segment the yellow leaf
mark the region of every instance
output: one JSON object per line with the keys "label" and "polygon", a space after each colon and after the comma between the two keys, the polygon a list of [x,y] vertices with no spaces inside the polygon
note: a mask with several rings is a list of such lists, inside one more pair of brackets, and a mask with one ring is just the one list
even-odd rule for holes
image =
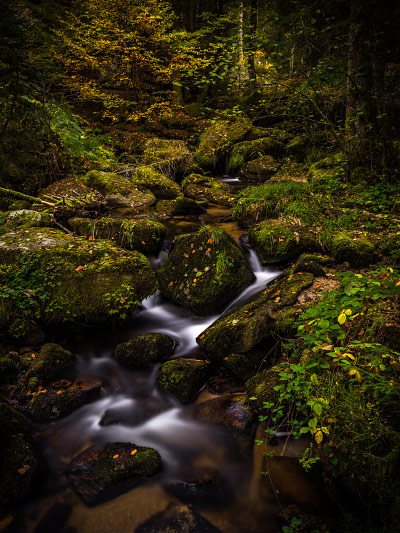
{"label": "yellow leaf", "polygon": [[317,430],[314,436],[316,442],[319,444],[323,441],[323,432],[321,430]]}
{"label": "yellow leaf", "polygon": [[338,317],[338,322],[341,326],[342,325],[346,322],[347,318],[346,314],[345,313],[341,313]]}
{"label": "yellow leaf", "polygon": [[349,316],[352,314],[352,310],[350,309],[346,309],[345,312],[346,315]]}

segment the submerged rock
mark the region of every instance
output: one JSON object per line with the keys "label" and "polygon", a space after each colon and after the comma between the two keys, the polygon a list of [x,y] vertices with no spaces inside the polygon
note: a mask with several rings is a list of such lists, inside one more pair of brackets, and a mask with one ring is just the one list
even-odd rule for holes
{"label": "submerged rock", "polygon": [[112,239],[118,245],[128,250],[135,250],[145,254],[155,254],[159,252],[167,234],[167,230],[163,224],[149,219],[142,219],[138,220],[132,219],[127,220],[104,217],[97,220],[91,220],[87,218],[73,218],[68,221],[69,226],[73,229],[74,232],[85,237],[90,236],[97,239]]}
{"label": "submerged rock", "polygon": [[201,388],[205,383],[208,376],[208,370],[209,364],[207,361],[203,361],[188,359],[174,359],[163,364],[157,381],[158,385],[163,389],[167,391],[183,403],[187,403],[193,400]]}
{"label": "submerged rock", "polygon": [[266,220],[249,228],[249,240],[250,244],[256,251],[260,261],[264,265],[272,265],[285,263],[298,255],[306,249],[318,249],[317,239],[312,234],[302,227],[292,226],[286,224],[279,220]]}
{"label": "submerged rock", "polygon": [[29,379],[35,377],[44,382],[48,382],[54,379],[73,362],[75,358],[73,354],[59,345],[52,343],[48,343],[43,346],[36,357],[33,360],[26,374],[26,378]]}
{"label": "submerged rock", "polygon": [[109,206],[116,207],[137,207],[145,205],[149,205],[155,202],[155,196],[148,190],[139,188],[128,179],[118,174],[107,172],[103,172],[95,170],[91,170],[84,176],[83,180],[86,185],[97,190],[104,196],[104,200]]}
{"label": "submerged rock", "polygon": [[205,201],[222,205],[231,206],[234,200],[231,188],[228,184],[211,177],[198,174],[191,174],[186,178],[184,179],[182,183],[184,195],[197,201]]}
{"label": "submerged rock", "polygon": [[159,473],[162,469],[162,461],[158,452],[151,448],[138,446],[134,444],[117,442],[99,446],[93,446],[74,458],[69,467],[71,477],[74,481],[74,486],[79,495],[88,503],[97,503],[112,495],[112,489],[118,491],[125,490],[129,486],[121,486],[121,482],[130,481],[129,488]]}
{"label": "submerged rock", "polygon": [[221,317],[195,339],[200,347],[207,352],[208,356],[213,360],[219,360],[233,353],[239,353],[243,354],[249,352],[261,342],[267,341],[274,331],[276,318],[281,310],[295,303],[299,294],[313,283],[314,276],[309,273],[299,273],[291,275],[286,273],[280,276],[270,285],[253,301],[228,315]]}
{"label": "submerged rock", "polygon": [[30,434],[27,422],[24,416],[0,398],[0,423],[1,427],[0,446],[0,503],[5,504],[14,504],[23,502],[38,492],[44,480],[47,470],[46,462],[39,451]]}
{"label": "submerged rock", "polygon": [[131,177],[131,181],[138,186],[144,187],[152,192],[156,198],[173,199],[183,194],[179,185],[173,181],[173,180],[157,171],[151,166],[141,166],[134,169]]}
{"label": "submerged rock", "polygon": [[186,505],[171,503],[166,510],[158,513],[136,528],[136,533],[221,533],[221,531],[210,523],[210,522]]}
{"label": "submerged rock", "polygon": [[216,311],[233,298],[254,280],[254,276],[245,258],[233,240],[223,229],[204,227],[194,234],[181,236],[176,239],[175,246],[167,260],[158,272],[158,278],[163,295],[169,298],[175,303],[190,310],[199,315],[207,315]]}
{"label": "submerged rock", "polygon": [[353,237],[349,234],[345,232],[342,232],[332,237],[331,245],[330,247],[333,256],[337,262],[348,262],[353,267],[361,267],[366,266],[372,263],[375,257],[375,246],[367,239],[363,237]]}
{"label": "submerged rock", "polygon": [[54,383],[49,387],[45,389],[41,389],[35,393],[26,408],[27,413],[35,420],[41,421],[62,418],[81,406],[94,401],[98,398],[101,390],[102,382],[96,379],[79,379],[72,383],[63,380]]}
{"label": "submerged rock", "polygon": [[114,356],[118,363],[125,367],[133,369],[138,368],[161,361],[171,356],[173,352],[176,343],[172,338],[167,335],[160,333],[149,333],[144,335],[136,337],[126,342],[119,344],[115,350]]}

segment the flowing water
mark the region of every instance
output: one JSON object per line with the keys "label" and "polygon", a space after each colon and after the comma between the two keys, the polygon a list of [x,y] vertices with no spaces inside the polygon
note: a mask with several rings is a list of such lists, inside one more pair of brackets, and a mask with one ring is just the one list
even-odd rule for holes
{"label": "flowing water", "polygon": [[[134,336],[148,332],[162,332],[174,338],[178,344],[173,357],[202,357],[194,339],[219,316],[198,317],[162,299],[160,293],[144,300],[133,321],[116,331],[106,328],[86,328],[68,336],[65,345],[77,354],[75,376],[100,378],[104,384],[101,399],[78,409],[68,416],[51,424],[35,425],[36,436],[49,462],[51,472],[42,498],[21,508],[17,531],[80,533],[134,532],[139,525],[178,500],[171,487],[183,481],[195,487],[193,480],[200,479],[205,472],[218,472],[218,489],[209,495],[185,494],[182,500],[222,532],[231,533],[254,532],[276,533],[280,530],[276,517],[282,505],[273,489],[260,475],[263,465],[263,451],[256,447],[253,458],[244,459],[231,436],[216,425],[200,421],[194,416],[193,406],[183,406],[173,397],[158,389],[156,381],[160,365],[134,372],[121,368],[111,356],[117,344]],[[64,473],[66,466],[75,455],[92,443],[129,442],[137,445],[153,447],[160,453],[164,464],[164,470],[158,478],[94,507],[87,506],[77,496]],[[283,490],[289,493],[286,503],[305,498],[305,507],[310,506],[317,497],[298,470],[281,462],[275,468]],[[249,250],[248,261],[256,277],[255,281],[227,306],[225,312],[246,302],[265,287],[280,272],[261,266],[254,251]],[[167,259],[168,249],[152,260],[155,269]],[[203,391],[203,399],[215,397],[212,391]],[[295,456],[299,452],[297,447],[288,455]]]}

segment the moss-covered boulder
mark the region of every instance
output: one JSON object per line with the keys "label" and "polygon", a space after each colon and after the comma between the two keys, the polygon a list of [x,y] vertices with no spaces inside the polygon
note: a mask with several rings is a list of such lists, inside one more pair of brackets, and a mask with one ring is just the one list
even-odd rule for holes
{"label": "moss-covered boulder", "polygon": [[34,358],[26,375],[27,378],[36,377],[47,383],[54,379],[74,361],[74,355],[57,344],[49,343],[43,346],[35,358]]}
{"label": "moss-covered boulder", "polygon": [[181,236],[176,239],[175,246],[168,258],[157,274],[161,290],[164,295],[175,303],[190,310],[196,314],[201,315],[210,314],[220,309],[253,281],[254,276],[244,256],[233,240],[223,229],[205,227],[195,233]]}
{"label": "moss-covered boulder", "polygon": [[[162,469],[162,461],[158,452],[151,448],[139,446],[131,443],[117,442],[91,447],[74,458],[69,467],[70,474],[74,482],[74,486],[79,495],[88,503],[97,503],[112,495],[112,489],[121,492],[159,473]],[[126,481],[132,482],[124,486],[119,485]]]}
{"label": "moss-covered boulder", "polygon": [[109,206],[116,207],[137,207],[145,205],[149,205],[155,202],[155,197],[153,193],[148,190],[135,185],[132,181],[125,177],[115,173],[92,170],[87,173],[83,179],[84,184],[98,191],[104,196],[104,200]]}
{"label": "moss-covered boulder", "polygon": [[199,146],[194,155],[194,162],[201,168],[205,170],[214,170],[219,166],[233,144],[242,140],[251,128],[251,122],[245,119],[230,124],[225,121],[218,121],[207,129],[201,136]]}
{"label": "moss-covered boulder", "polygon": [[39,197],[43,199],[48,199],[48,197],[67,200],[77,206],[89,203],[98,202],[102,200],[103,196],[101,193],[90,186],[85,185],[79,178],[69,177],[55,182],[40,191]]}
{"label": "moss-covered boulder", "polygon": [[54,227],[54,219],[52,214],[48,213],[43,213],[36,211],[25,209],[23,210],[10,211],[7,216],[5,223],[2,227],[2,231],[12,231],[20,228],[43,227]]}
{"label": "moss-covered boulder", "polygon": [[286,143],[291,137],[290,133],[280,128],[267,128],[255,126],[247,133],[246,138],[247,141],[251,141],[256,140],[262,138],[268,138],[277,141],[281,143]]}
{"label": "moss-covered boulder", "polygon": [[300,161],[304,159],[307,153],[307,149],[309,141],[307,135],[303,134],[296,136],[290,140],[286,146],[286,150],[289,156],[291,156]]}
{"label": "moss-covered boulder", "polygon": [[183,403],[187,403],[193,400],[201,388],[205,383],[208,377],[208,371],[209,363],[206,361],[187,359],[176,359],[164,362],[157,380],[158,385],[163,389],[167,391]]}
{"label": "moss-covered boulder", "polygon": [[145,165],[150,165],[155,169],[170,177],[175,177],[183,174],[190,166],[192,162],[193,155],[184,141],[177,140],[153,138],[146,141],[143,150],[143,161]]}
{"label": "moss-covered boulder", "polygon": [[0,424],[1,428],[0,445],[0,503],[5,504],[21,503],[38,491],[46,475],[47,467],[44,460],[30,435],[28,425],[24,416],[8,404],[4,399],[0,398]]}
{"label": "moss-covered boulder", "polygon": [[294,268],[294,272],[308,272],[312,273],[315,277],[322,277],[326,275],[326,271],[322,265],[324,264],[323,257],[321,256],[309,254],[302,254],[297,260]]}
{"label": "moss-covered boulder", "polygon": [[184,193],[184,195],[197,201],[204,201],[224,205],[231,206],[233,203],[232,189],[228,184],[211,177],[198,174],[192,174],[183,180],[182,184]]}
{"label": "moss-covered boulder", "polygon": [[8,332],[12,340],[24,345],[36,346],[41,344],[45,338],[45,334],[35,321],[21,318],[14,320],[10,326]]}
{"label": "moss-covered boulder", "polygon": [[167,235],[167,230],[165,226],[159,222],[148,219],[116,219],[109,217],[104,217],[97,220],[93,220],[86,218],[73,218],[68,221],[69,226],[79,235],[99,239],[111,239],[118,245],[128,250],[134,250],[146,254],[156,254],[161,250],[163,242]]}
{"label": "moss-covered boulder", "polygon": [[144,165],[136,168],[133,172],[131,177],[131,181],[138,186],[143,187],[149,190],[154,194],[156,198],[165,199],[173,199],[183,194],[182,193],[180,186],[170,178],[158,172],[151,166],[144,166]]}
{"label": "moss-covered boulder", "polygon": [[118,345],[115,350],[114,356],[118,363],[125,367],[133,369],[138,368],[161,361],[171,356],[173,352],[176,343],[172,338],[167,335],[160,333],[150,333],[136,337]]}
{"label": "moss-covered boulder", "polygon": [[341,232],[332,237],[330,248],[334,259],[338,262],[348,262],[353,267],[361,267],[366,266],[372,263],[375,257],[375,248],[374,244],[364,237],[353,237],[349,234],[345,232]]}
{"label": "moss-covered boulder", "polygon": [[246,402],[252,412],[259,414],[264,414],[270,410],[271,408],[266,409],[264,403],[266,402],[274,404],[279,400],[279,392],[273,389],[280,384],[279,369],[274,367],[257,374],[251,378],[246,383]]}
{"label": "moss-covered boulder", "polygon": [[95,379],[79,379],[71,383],[65,380],[61,380],[54,383],[44,389],[40,389],[34,393],[32,398],[26,407],[26,411],[29,416],[35,420],[42,421],[61,418],[69,414],[76,409],[86,404],[97,400],[101,391],[102,381]]}
{"label": "moss-covered boulder", "polygon": [[157,212],[161,214],[166,214],[170,216],[174,216],[197,215],[206,213],[206,209],[193,199],[181,196],[173,200],[168,201],[164,200],[157,202]]}
{"label": "moss-covered boulder", "polygon": [[[226,368],[234,375],[241,380],[247,380],[259,371],[266,364],[268,364],[269,357],[267,357],[267,352],[269,356],[269,349],[265,349],[263,350],[253,350],[244,354],[238,353],[232,353],[225,357],[223,363]],[[273,348],[272,344],[271,348]]]}
{"label": "moss-covered boulder", "polygon": [[286,224],[279,220],[271,219],[257,224],[249,229],[249,242],[256,252],[262,265],[272,265],[285,263],[298,255],[305,250],[309,250],[318,249],[319,246],[316,238],[313,234],[303,227],[291,226]]}
{"label": "moss-covered boulder", "polygon": [[314,277],[311,273],[302,273],[292,274],[286,273],[281,275],[253,301],[228,315],[220,318],[197,337],[197,342],[202,349],[207,352],[209,360],[220,360],[234,353],[244,354],[251,351],[261,342],[270,342],[270,338],[274,331],[276,318],[279,311],[295,303],[299,294],[306,288],[312,285]]}
{"label": "moss-covered boulder", "polygon": [[27,209],[30,210],[32,206],[33,205],[29,202],[25,200],[16,200],[11,203],[9,199],[5,198],[0,198],[0,201],[1,209],[12,211]]}
{"label": "moss-covered boulder", "polygon": [[283,143],[278,140],[271,137],[265,137],[254,140],[250,140],[235,144],[231,152],[229,157],[228,170],[232,173],[237,173],[244,167],[247,162],[255,159],[262,154],[263,155],[268,155],[276,157],[283,155],[285,147]]}
{"label": "moss-covered boulder", "polygon": [[32,228],[28,229],[20,229],[16,231],[11,231],[0,237],[0,263],[7,264],[13,263],[29,252],[37,251],[43,248],[48,249],[69,242],[69,237],[62,230],[43,228]]}
{"label": "moss-covered boulder", "polygon": [[281,165],[280,163],[276,161],[274,157],[270,155],[264,155],[250,161],[243,166],[242,166],[239,174],[239,178],[246,181],[259,182],[264,181],[270,179],[273,175],[277,173]]}
{"label": "moss-covered boulder", "polygon": [[55,322],[76,319],[106,318],[111,315],[122,316],[135,309],[139,302],[157,290],[157,282],[149,260],[138,252],[127,251],[117,247],[110,241],[88,241],[77,238],[70,238],[65,245],[42,249],[25,255],[17,263],[2,274],[1,282],[19,295],[17,301],[13,298],[3,298],[1,307],[10,318],[16,311],[14,305],[18,305],[19,312],[35,313],[41,320]]}

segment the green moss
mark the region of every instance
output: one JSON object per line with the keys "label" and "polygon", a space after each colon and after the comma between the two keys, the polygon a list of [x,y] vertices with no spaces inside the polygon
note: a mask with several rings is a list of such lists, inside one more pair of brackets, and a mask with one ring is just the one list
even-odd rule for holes
{"label": "green moss", "polygon": [[48,343],[43,346],[31,365],[26,375],[27,378],[36,377],[45,382],[50,382],[55,378],[73,362],[74,358],[73,354],[59,345],[52,343]]}
{"label": "green moss", "polygon": [[232,173],[236,173],[239,172],[246,162],[253,160],[262,155],[280,156],[284,151],[284,145],[280,141],[270,137],[265,137],[254,140],[250,140],[235,144],[230,154],[228,166],[228,170]]}
{"label": "green moss", "polygon": [[297,332],[297,325],[294,324],[298,320],[299,316],[303,310],[301,307],[294,308],[284,309],[276,315],[275,332],[279,337],[287,338],[294,338]]}
{"label": "green moss", "polygon": [[185,142],[179,140],[161,139],[154,138],[146,141],[143,153],[143,162],[147,165],[152,165],[152,167],[165,174],[172,177],[183,174],[190,166],[193,156]]}
{"label": "green moss", "polygon": [[204,214],[206,211],[199,203],[192,199],[181,196],[171,201],[159,201],[157,204],[157,211],[161,213],[167,214],[171,216],[178,216]]}
{"label": "green moss", "polygon": [[63,231],[54,229],[40,228],[32,228],[28,229],[20,229],[16,231],[11,231],[0,237],[0,263],[7,264],[16,262],[20,258],[29,252],[40,250],[42,248],[48,248],[57,246],[64,243],[68,242],[69,238]]}
{"label": "green moss", "polygon": [[144,187],[152,192],[157,198],[174,199],[182,194],[181,189],[178,184],[171,179],[158,172],[150,166],[141,166],[136,168],[131,178],[132,183]]}
{"label": "green moss", "polygon": [[134,369],[158,362],[171,356],[175,346],[175,341],[167,335],[160,333],[151,333],[136,337],[126,342],[119,344],[115,350],[114,356],[118,363],[125,367]]}
{"label": "green moss", "polygon": [[271,265],[285,263],[293,258],[300,253],[303,249],[298,232],[276,220],[268,220],[249,228],[249,241],[251,245],[255,250],[262,264],[267,265]]}
{"label": "green moss", "polygon": [[104,217],[97,220],[93,220],[86,218],[74,218],[69,220],[68,223],[75,233],[88,237],[99,239],[112,239],[118,245],[128,250],[135,250],[145,254],[155,254],[159,252],[165,239],[167,234],[167,230],[163,224],[149,219],[141,219],[137,220],[133,219],[125,220],[108,217]]}
{"label": "green moss", "polygon": [[280,310],[292,305],[296,302],[298,295],[313,282],[314,276],[309,273],[293,274],[285,273],[280,276],[259,295],[255,300],[226,316],[220,318],[195,339],[200,347],[207,352],[209,358],[213,360],[220,360],[232,353],[239,353],[244,354],[251,351],[260,343],[271,337],[275,330],[275,320]]}
{"label": "green moss", "polygon": [[233,202],[233,197],[231,193],[231,189],[229,185],[214,178],[197,174],[190,174],[182,183],[184,195],[197,201],[205,201],[230,206]]}
{"label": "green moss", "polygon": [[259,371],[264,365],[266,358],[266,351],[262,350],[255,350],[244,354],[234,353],[225,358],[224,359],[224,366],[233,374],[242,380],[247,380]]}
{"label": "green moss", "polygon": [[252,411],[259,414],[266,414],[269,409],[264,409],[264,402],[276,404],[279,398],[279,393],[273,389],[280,383],[279,378],[279,370],[273,368],[257,374],[246,382],[246,402]]}
{"label": "green moss", "polygon": [[207,129],[201,136],[199,146],[194,155],[194,162],[201,168],[205,170],[211,170],[216,169],[221,162],[223,158],[233,144],[243,139],[246,134],[251,128],[251,122],[247,120],[243,120],[230,124],[224,121],[219,121]]}
{"label": "green moss", "polygon": [[246,136],[246,140],[250,141],[262,138],[269,138],[275,141],[282,143],[286,143],[291,137],[290,133],[287,132],[282,129],[276,128],[253,127],[250,131]]}
{"label": "green moss", "polygon": [[208,369],[209,363],[201,361],[185,359],[174,359],[163,364],[157,381],[159,386],[177,398],[183,403],[187,403],[193,400],[199,390],[204,384],[208,375]]}
{"label": "green moss", "polygon": [[194,234],[182,236],[176,239],[175,246],[165,263],[157,273],[158,278],[163,295],[169,298],[175,303],[189,309],[195,313],[201,315],[209,314],[219,309],[253,281],[254,276],[245,258],[230,236],[223,230],[217,228],[213,229],[206,226]]}
{"label": "green moss", "polygon": [[47,213],[41,213],[36,211],[24,209],[23,210],[11,211],[8,214],[5,222],[1,230],[12,231],[20,228],[43,227],[55,227],[54,219],[52,215]]}
{"label": "green moss", "polygon": [[273,156],[269,155],[264,155],[262,156],[250,161],[241,168],[239,175],[240,179],[248,181],[253,181],[257,182],[264,181],[269,179],[275,174],[276,174],[280,167],[280,163],[275,160]]}
{"label": "green moss", "polygon": [[357,237],[353,238],[349,233],[342,232],[332,237],[330,248],[331,248],[331,252],[336,261],[341,262],[347,262],[354,267],[360,267],[369,265],[373,262],[375,255],[375,247],[370,241],[363,237]]}
{"label": "green moss", "polygon": [[287,153],[292,156],[299,160],[303,160],[307,153],[307,148],[309,140],[308,141],[308,136],[304,134],[305,135],[298,135],[293,138],[289,142],[286,147]]}

